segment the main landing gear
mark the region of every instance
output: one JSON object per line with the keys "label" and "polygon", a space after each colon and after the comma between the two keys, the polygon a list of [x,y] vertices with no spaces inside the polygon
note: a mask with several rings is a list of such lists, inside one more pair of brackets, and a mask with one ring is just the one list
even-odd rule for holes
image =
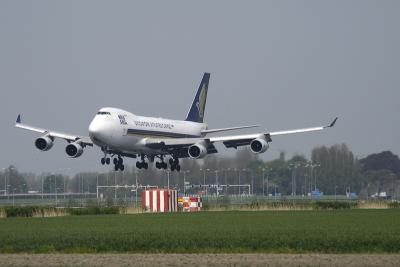
{"label": "main landing gear", "polygon": [[174,171],[175,170],[179,172],[181,169],[179,162],[179,159],[177,158],[171,158],[169,159],[170,167],[171,171]]}
{"label": "main landing gear", "polygon": [[[148,157],[151,162],[155,161],[154,160],[154,157],[145,156],[146,155],[141,155],[141,161],[137,161],[136,163],[136,167],[139,169],[143,169],[147,170],[148,168],[148,164],[145,160],[145,157]],[[181,167],[179,163],[179,159],[177,158],[170,158],[169,161],[169,163],[171,171],[175,171],[175,170],[179,172],[181,169]],[[159,157],[161,161],[157,161],[154,166],[158,169],[162,169],[166,170],[168,167],[167,163],[164,160],[164,156],[163,155],[159,156],[156,157]]]}
{"label": "main landing gear", "polygon": [[122,160],[121,156],[118,156],[118,158],[114,158],[113,160],[114,166],[114,170],[117,171],[119,170],[124,171],[123,158]]}
{"label": "main landing gear", "polygon": [[161,161],[160,162],[156,162],[155,165],[157,169],[167,169],[167,163],[164,162],[164,157],[162,156],[160,156]]}
{"label": "main landing gear", "polygon": [[148,169],[148,164],[149,163],[145,162],[145,156],[143,155],[141,155],[141,161],[137,161],[136,163],[136,167],[139,169],[143,169],[142,168],[146,170]]}

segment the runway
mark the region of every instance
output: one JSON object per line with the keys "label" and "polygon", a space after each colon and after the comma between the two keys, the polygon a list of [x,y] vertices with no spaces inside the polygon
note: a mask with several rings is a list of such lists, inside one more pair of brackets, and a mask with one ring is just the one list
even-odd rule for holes
{"label": "runway", "polygon": [[400,254],[296,254],[58,254],[54,254],[0,254],[0,262],[2,266],[107,266],[283,266],[346,266],[350,267],[367,266],[397,266],[400,261]]}

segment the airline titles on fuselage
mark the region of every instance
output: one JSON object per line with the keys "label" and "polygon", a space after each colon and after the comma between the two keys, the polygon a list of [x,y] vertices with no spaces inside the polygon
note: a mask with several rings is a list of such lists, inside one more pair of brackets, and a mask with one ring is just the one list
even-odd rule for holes
{"label": "airline titles on fuselage", "polygon": [[170,129],[174,128],[174,126],[173,124],[165,123],[154,122],[142,121],[134,121],[135,125],[137,126],[153,128],[157,128]]}

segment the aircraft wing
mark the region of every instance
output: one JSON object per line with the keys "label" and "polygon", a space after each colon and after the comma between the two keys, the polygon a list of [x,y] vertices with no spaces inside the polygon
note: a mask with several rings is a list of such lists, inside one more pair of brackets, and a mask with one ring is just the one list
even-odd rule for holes
{"label": "aircraft wing", "polygon": [[213,144],[217,142],[221,142],[228,148],[232,147],[235,148],[242,146],[250,145],[251,141],[257,138],[264,138],[268,143],[272,141],[271,137],[274,136],[285,135],[289,134],[302,133],[317,131],[320,131],[334,126],[338,118],[334,118],[336,119],[329,124],[330,125],[314,127],[297,129],[280,131],[270,132],[266,132],[251,134],[246,134],[231,136],[212,137],[204,138],[187,138],[167,139],[163,139],[147,138],[145,141],[145,145],[151,148],[164,150],[170,152],[176,149],[182,150],[182,153],[190,146],[197,143],[202,142],[210,148],[211,153],[215,153],[217,152]]}
{"label": "aircraft wing", "polygon": [[302,133],[317,131],[320,131],[334,126],[338,118],[335,118],[329,125],[323,126],[305,128],[288,130],[269,132],[260,133],[244,135],[231,136],[215,137],[210,138],[210,142],[214,143],[215,142],[222,142],[227,148],[231,147],[238,148],[236,147],[241,146],[250,145],[251,141],[257,138],[264,138],[268,143],[272,141],[271,137],[274,136],[285,135],[289,134]]}
{"label": "aircraft wing", "polygon": [[21,115],[18,115],[18,117],[16,121],[15,127],[35,132],[50,136],[51,137],[60,138],[65,140],[69,142],[78,142],[85,145],[92,146],[93,146],[93,144],[89,137],[81,136],[77,135],[73,135],[56,131],[54,131],[37,127],[25,124],[22,123],[21,119]]}

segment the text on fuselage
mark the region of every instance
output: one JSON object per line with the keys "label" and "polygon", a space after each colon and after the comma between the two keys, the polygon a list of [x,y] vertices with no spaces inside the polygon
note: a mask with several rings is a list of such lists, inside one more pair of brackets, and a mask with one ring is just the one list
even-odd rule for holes
{"label": "text on fuselage", "polygon": [[138,126],[146,127],[157,128],[170,129],[174,128],[174,126],[173,124],[165,123],[154,122],[142,121],[134,121],[135,125]]}

